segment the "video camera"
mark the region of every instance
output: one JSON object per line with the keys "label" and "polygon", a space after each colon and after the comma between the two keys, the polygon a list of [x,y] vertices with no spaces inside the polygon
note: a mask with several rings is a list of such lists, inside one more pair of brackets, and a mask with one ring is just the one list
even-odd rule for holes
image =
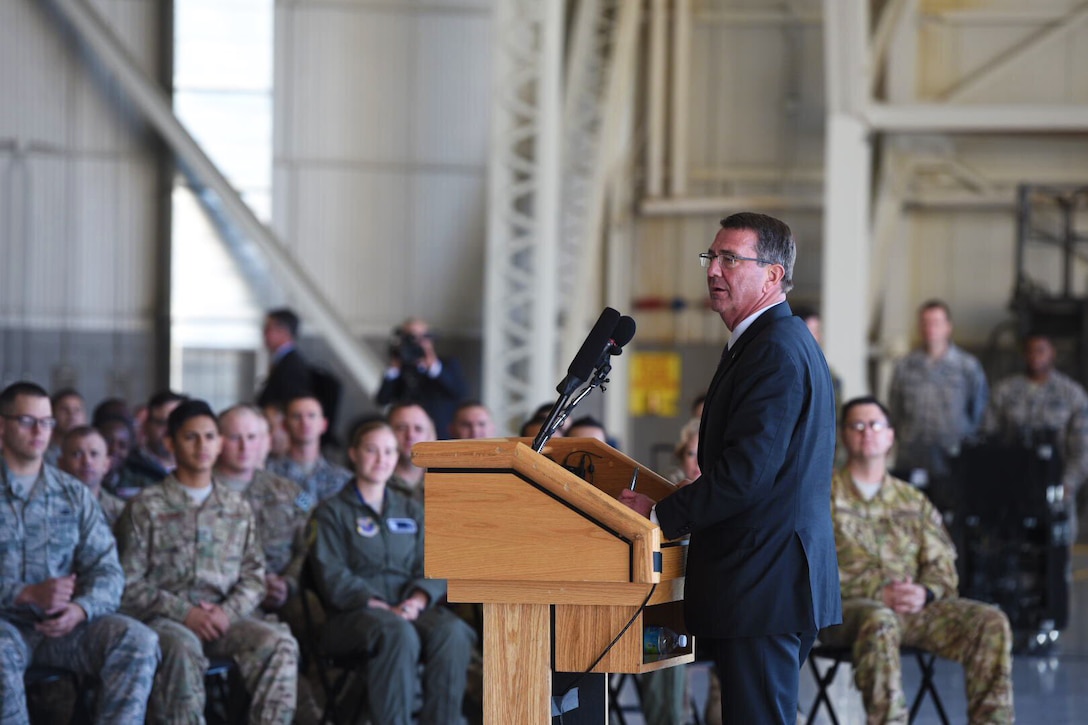
{"label": "video camera", "polygon": [[424,358],[425,352],[419,340],[414,336],[398,327],[393,330],[393,335],[389,347],[389,355],[399,360],[402,366],[409,367],[414,367]]}

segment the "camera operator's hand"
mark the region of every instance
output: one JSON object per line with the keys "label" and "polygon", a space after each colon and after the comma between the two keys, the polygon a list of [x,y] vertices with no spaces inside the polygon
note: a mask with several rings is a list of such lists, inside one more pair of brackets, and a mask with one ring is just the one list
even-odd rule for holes
{"label": "camera operator's hand", "polygon": [[419,369],[422,371],[430,371],[438,361],[438,357],[435,352],[432,337],[428,334],[416,339],[422,349],[424,354],[419,363]]}

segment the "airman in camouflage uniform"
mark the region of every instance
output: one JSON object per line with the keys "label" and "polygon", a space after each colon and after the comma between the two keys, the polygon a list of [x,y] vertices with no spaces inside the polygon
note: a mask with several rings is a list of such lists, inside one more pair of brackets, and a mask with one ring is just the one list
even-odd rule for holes
{"label": "airman in camouflage uniform", "polygon": [[59,666],[99,680],[95,722],[142,723],[159,657],[156,634],[131,618],[115,614],[125,584],[113,537],[90,491],[80,481],[43,463],[42,457],[49,440],[51,416],[49,399],[45,391],[32,383],[16,383],[0,393],[3,454],[0,466],[0,723],[29,723],[23,680],[24,671],[32,664]]}
{"label": "airman in camouflage uniform", "polygon": [[59,468],[83,482],[99,502],[108,524],[112,527],[121,514],[126,502],[103,488],[102,483],[108,471],[110,463],[106,441],[97,430],[89,426],[78,426],[68,431],[61,441],[59,461]]}
{"label": "airman in camouflage uniform", "polygon": [[943,301],[932,300],[923,304],[919,312],[919,323],[925,347],[912,352],[896,363],[889,394],[889,408],[898,428],[897,469],[925,469],[931,479],[950,475],[949,457],[957,453],[964,440],[978,433],[986,406],[989,392],[984,370],[977,359],[951,342],[952,326],[949,309]]}
{"label": "airman in camouflage uniform", "polygon": [[1072,501],[1078,489],[1088,476],[1088,394],[1081,385],[1054,368],[1056,353],[1053,343],[1044,335],[1031,335],[1025,341],[1026,373],[1006,378],[997,384],[983,423],[983,431],[1010,443],[1033,445],[1035,435],[1042,432],[1053,433],[1062,459],[1062,481],[1066,501]]}
{"label": "airman in camouflage uniform", "polygon": [[856,685],[861,691],[870,723],[907,723],[908,711],[902,690],[899,646],[913,646],[961,663],[965,673],[969,720],[973,723],[1007,723],[1013,720],[1011,673],[1011,633],[1007,618],[997,607],[957,597],[956,553],[937,510],[920,491],[886,473],[886,456],[895,438],[886,409],[873,398],[857,398],[845,404],[841,418],[848,463],[833,476],[832,507],[843,601],[843,624],[820,632],[820,639],[824,644],[852,646]]}
{"label": "airman in camouflage uniform", "polygon": [[351,471],[331,463],[321,454],[320,443],[322,434],[326,431],[328,424],[319,401],[311,396],[300,396],[288,402],[285,409],[284,425],[290,439],[290,443],[287,455],[269,458],[266,468],[269,472],[293,481],[318,502],[328,499],[338,493],[352,477]]}
{"label": "airman in camouflage uniform", "polygon": [[201,723],[205,700],[204,675],[210,657],[230,657],[237,663],[251,700],[248,719],[252,723],[290,723],[295,714],[298,646],[284,624],[266,622],[252,615],[265,594],[264,559],[252,512],[243,497],[210,477],[220,442],[214,415],[203,400],[183,402],[170,416],[168,438],[178,462],[177,471],[161,483],[148,488],[129,504],[116,528],[127,583],[121,607],[150,624],[160,635],[163,657],[149,709],[149,721]]}

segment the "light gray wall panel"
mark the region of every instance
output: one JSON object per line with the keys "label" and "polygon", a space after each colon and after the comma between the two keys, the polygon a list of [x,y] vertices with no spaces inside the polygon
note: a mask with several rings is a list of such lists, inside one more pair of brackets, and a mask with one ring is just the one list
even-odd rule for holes
{"label": "light gray wall panel", "polygon": [[413,119],[410,111],[413,95],[415,34],[413,30],[414,20],[410,14],[334,8],[319,8],[311,11],[293,13],[297,26],[294,33],[296,66],[289,70],[286,79],[294,104],[291,108],[294,152],[302,157],[341,160],[361,160],[395,164],[409,158]]}
{"label": "light gray wall panel", "polygon": [[464,164],[478,167],[487,158],[489,121],[491,110],[492,51],[489,18],[485,16],[457,16],[436,15],[421,17],[418,22],[418,71],[420,80],[415,89],[414,110],[416,133],[413,143],[414,160],[427,164]]}
{"label": "light gray wall panel", "polygon": [[274,223],[289,250],[300,260],[353,328],[366,335],[383,335],[406,316],[419,314],[451,334],[479,334],[483,283],[484,214],[491,76],[490,18],[486,3],[282,2],[277,5]]}

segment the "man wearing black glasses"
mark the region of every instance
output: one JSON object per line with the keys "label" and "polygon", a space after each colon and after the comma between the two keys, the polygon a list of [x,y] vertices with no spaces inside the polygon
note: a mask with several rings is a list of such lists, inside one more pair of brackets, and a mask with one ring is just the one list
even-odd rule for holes
{"label": "man wearing black glasses", "polygon": [[938,511],[921,491],[887,473],[888,454],[896,438],[888,410],[873,397],[862,397],[846,402],[841,415],[843,443],[847,453],[847,464],[835,474],[832,486],[832,505],[843,601],[844,625],[820,632],[821,643],[853,647],[855,681],[862,694],[869,722],[907,723],[909,713],[902,689],[899,646],[917,647],[963,664],[970,723],[1008,723],[1013,721],[1010,626],[1006,616],[998,607],[958,597],[958,579],[955,564],[956,552]]}
{"label": "man wearing black glasses", "polygon": [[828,504],[835,442],[833,386],[823,353],[802,320],[793,315],[785,298],[791,287],[796,248],[789,226],[775,218],[753,213],[739,213],[724,219],[709,251],[699,256],[706,270],[710,304],[733,334],[708,391],[701,422],[698,453],[701,476],[657,504],[644,495],[624,490],[619,500],[659,522],[665,536],[675,539],[690,534],[685,589],[685,624],[712,653],[721,677],[723,723],[792,723],[796,721],[799,673],[819,629],[839,622],[841,613],[832,524]]}
{"label": "man wearing black glasses", "polygon": [[94,722],[143,723],[147,700],[159,659],[158,639],[150,629],[130,618],[116,614],[125,581],[114,539],[92,491],[74,478],[44,463],[43,456],[56,423],[46,391],[34,383],[18,382],[0,392],[0,430],[4,449],[0,461],[0,722],[29,723],[23,681],[25,670],[32,665],[61,667],[98,680]]}

